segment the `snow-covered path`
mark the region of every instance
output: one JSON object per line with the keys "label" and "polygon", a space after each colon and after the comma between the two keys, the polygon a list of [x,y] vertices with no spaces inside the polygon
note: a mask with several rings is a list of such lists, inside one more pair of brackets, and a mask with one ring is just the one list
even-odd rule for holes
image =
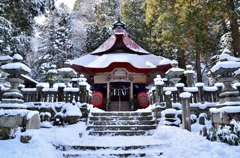
{"label": "snow-covered path", "polygon": [[[153,146],[145,149],[138,149],[134,151],[127,151],[130,152],[139,152],[146,153],[147,157],[157,157],[157,153],[164,152],[160,157],[167,158],[175,157],[183,158],[181,157],[208,158],[237,158],[240,154],[240,146],[231,146],[221,143],[208,141],[197,133],[199,126],[192,125],[193,133],[176,127],[162,126],[160,124],[157,130],[152,136],[134,136],[130,137],[124,136],[114,136],[116,137],[106,136],[97,137],[95,136],[90,136],[85,133],[86,128],[85,123],[77,123],[79,124],[62,127],[54,127],[47,129],[42,128],[39,130],[29,130],[27,133],[32,136],[32,140],[27,144],[20,143],[20,132],[18,133],[16,138],[11,140],[0,140],[0,158],[59,158],[63,157],[63,151],[57,150],[53,145],[59,146],[58,145],[100,146],[106,146],[110,147],[121,146],[154,145]],[[123,153],[124,151],[120,149],[116,150],[109,148],[105,150],[103,149],[96,151],[91,150],[79,151],[69,150],[67,153],[95,154],[100,153],[108,154],[117,153]],[[79,133],[83,133],[80,139]],[[89,157],[99,157],[93,155]],[[113,156],[103,156],[106,157],[115,157]]]}

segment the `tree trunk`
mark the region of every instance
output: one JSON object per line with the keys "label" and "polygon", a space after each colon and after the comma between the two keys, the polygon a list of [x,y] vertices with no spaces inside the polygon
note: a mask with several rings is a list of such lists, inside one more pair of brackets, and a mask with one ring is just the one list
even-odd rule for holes
{"label": "tree trunk", "polygon": [[177,53],[178,59],[177,57],[178,62],[178,66],[183,69],[186,69],[186,64],[184,56],[184,51],[183,50],[179,50]]}
{"label": "tree trunk", "polygon": [[200,56],[200,54],[197,50],[196,52],[196,64],[197,78],[197,82],[202,82],[202,78],[201,67]]}
{"label": "tree trunk", "polygon": [[[178,64],[179,68],[186,69],[186,62],[184,56],[185,58],[184,53],[184,51],[182,50],[178,50],[177,55]],[[183,83],[186,85],[187,85],[186,80],[187,82],[187,79],[185,75],[184,74],[180,76],[181,80],[178,82]]]}
{"label": "tree trunk", "polygon": [[[230,17],[229,17],[231,29],[233,42],[232,41],[233,52],[235,57],[240,57],[240,42],[239,31],[238,26],[237,17],[236,13],[232,12],[234,13],[231,13]],[[235,9],[234,3],[233,1],[235,0],[229,0],[229,3],[228,3],[231,8],[232,11],[236,10]]]}

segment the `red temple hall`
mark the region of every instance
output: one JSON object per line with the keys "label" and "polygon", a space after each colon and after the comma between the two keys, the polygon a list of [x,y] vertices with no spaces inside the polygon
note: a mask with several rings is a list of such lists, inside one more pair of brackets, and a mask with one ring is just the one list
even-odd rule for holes
{"label": "red temple hall", "polygon": [[152,54],[142,48],[130,38],[126,30],[125,24],[120,21],[118,21],[113,24],[112,31],[112,35],[101,45],[94,51],[86,55],[72,61],[72,68],[76,71],[83,75],[88,79],[88,83],[92,86],[93,92],[92,101],[93,105],[109,111],[128,111],[135,110],[139,108],[144,108],[148,106],[148,97],[146,91],[146,86],[152,83],[156,75],[164,73],[171,68],[171,61],[163,57]]}

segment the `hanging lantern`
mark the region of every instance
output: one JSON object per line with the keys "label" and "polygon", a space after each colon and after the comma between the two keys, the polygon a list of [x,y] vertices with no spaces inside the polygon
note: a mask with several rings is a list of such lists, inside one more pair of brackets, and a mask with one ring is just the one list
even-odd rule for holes
{"label": "hanging lantern", "polygon": [[144,92],[140,92],[137,97],[139,105],[141,108],[145,108],[148,107],[148,94]]}
{"label": "hanging lantern", "polygon": [[92,95],[92,103],[94,107],[100,107],[102,105],[103,101],[103,94],[100,92],[94,92]]}

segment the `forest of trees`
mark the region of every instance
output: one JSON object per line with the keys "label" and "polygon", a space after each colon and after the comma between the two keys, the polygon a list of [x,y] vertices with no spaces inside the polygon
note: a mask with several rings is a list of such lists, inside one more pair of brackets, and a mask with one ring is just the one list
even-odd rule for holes
{"label": "forest of trees", "polygon": [[[229,49],[235,57],[240,57],[239,19],[240,9],[239,11],[240,2],[236,0],[135,0],[76,0],[72,11],[64,3],[57,6],[55,0],[2,0],[0,3],[0,51],[4,54],[12,54],[17,53],[23,56],[24,62],[32,69],[31,76],[38,81],[44,81],[44,75],[51,64],[56,64],[58,68],[62,67],[65,60],[75,58],[93,51],[109,37],[111,33],[111,24],[115,22],[119,17],[126,25],[130,37],[146,50],[154,54],[177,60],[180,67],[185,69],[187,64],[191,64],[195,69],[197,73],[196,81],[202,82],[211,66],[210,60],[214,56],[221,54],[224,49]],[[35,18],[39,16],[45,17],[43,23],[36,23]]]}

